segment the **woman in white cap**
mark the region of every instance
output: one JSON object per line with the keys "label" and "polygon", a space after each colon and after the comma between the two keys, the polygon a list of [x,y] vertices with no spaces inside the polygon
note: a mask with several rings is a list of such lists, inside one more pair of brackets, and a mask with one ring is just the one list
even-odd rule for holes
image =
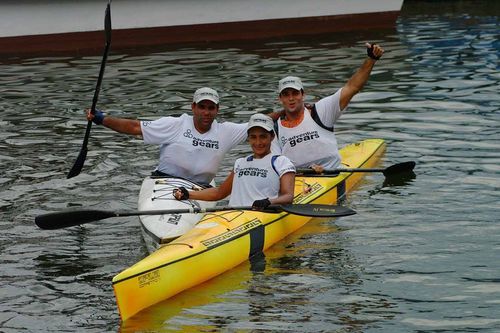
{"label": "woman in white cap", "polygon": [[320,174],[324,168],[337,169],[341,162],[336,139],[334,133],[334,124],[345,110],[351,100],[365,85],[377,60],[383,55],[384,51],[380,46],[367,43],[367,57],[356,73],[348,80],[346,84],[332,95],[321,99],[310,108],[306,108],[304,101],[305,97],[304,89],[300,78],[293,76],[286,77],[279,81],[278,92],[280,101],[284,109],[282,117],[277,122],[276,132],[277,138],[273,144],[273,151],[277,151],[290,158],[296,167],[310,167]]}
{"label": "woman in white cap", "polygon": [[272,155],[271,150],[271,143],[275,136],[273,120],[268,116],[259,113],[251,116],[248,125],[248,141],[253,153],[249,156],[237,159],[233,169],[220,186],[204,189],[200,191],[188,191],[182,187],[174,190],[173,194],[176,199],[180,200],[195,199],[209,201],[218,201],[230,195],[229,206],[251,206],[257,210],[263,210],[271,204],[287,204],[293,201],[295,174],[295,167],[287,157],[280,155]]}
{"label": "woman in white cap", "polygon": [[219,108],[219,94],[213,89],[204,87],[195,91],[191,105],[192,115],[184,114],[178,117],[163,117],[154,121],[141,121],[133,119],[111,117],[98,110],[93,114],[87,109],[87,119],[120,133],[142,136],[144,143],[160,145],[160,156],[159,163],[152,175],[159,176],[170,176],[184,178],[203,185],[209,184],[213,179],[221,162],[227,152],[245,140],[247,136],[247,123],[240,124],[229,122],[217,123],[216,118]]}

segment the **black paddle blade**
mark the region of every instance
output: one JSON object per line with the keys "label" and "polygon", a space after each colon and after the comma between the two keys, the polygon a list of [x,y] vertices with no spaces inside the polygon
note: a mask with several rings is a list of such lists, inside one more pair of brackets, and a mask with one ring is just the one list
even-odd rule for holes
{"label": "black paddle blade", "polygon": [[412,172],[416,164],[414,161],[407,161],[409,162],[404,162],[392,165],[384,170],[383,173],[386,177],[395,175],[397,174],[408,173]]}
{"label": "black paddle blade", "polygon": [[347,207],[334,205],[314,204],[289,204],[280,206],[282,210],[295,215],[317,217],[336,217],[347,216],[356,214],[355,211]]}
{"label": "black paddle blade", "polygon": [[78,225],[86,223],[100,220],[116,216],[115,212],[111,212],[99,210],[77,210],[73,211],[69,211],[57,212],[40,215],[35,218],[35,223],[39,228],[49,230],[59,229]]}
{"label": "black paddle blade", "polygon": [[105,13],[105,19],[104,24],[105,28],[106,42],[108,45],[111,41],[111,29],[112,31],[111,23],[110,6],[110,2],[109,0]]}
{"label": "black paddle blade", "polygon": [[67,179],[74,177],[80,174],[87,156],[87,145],[83,146],[82,147],[78,156],[73,166],[69,172],[67,176]]}

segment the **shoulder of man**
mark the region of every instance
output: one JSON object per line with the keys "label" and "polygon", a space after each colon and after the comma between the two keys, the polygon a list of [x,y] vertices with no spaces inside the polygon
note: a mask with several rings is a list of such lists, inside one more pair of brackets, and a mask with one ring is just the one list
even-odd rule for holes
{"label": "shoulder of man", "polygon": [[152,120],[146,119],[140,119],[141,126],[146,127],[171,126],[177,124],[182,121],[183,121],[182,116],[176,117],[178,116],[164,116],[157,119]]}
{"label": "shoulder of man", "polygon": [[333,132],[334,130],[333,126],[331,127],[324,125],[320,118],[318,113],[316,109],[316,105],[312,105],[312,109],[311,107],[310,112],[312,118],[315,122],[318,125],[322,128],[327,130]]}
{"label": "shoulder of man", "polygon": [[192,116],[185,113],[182,114],[178,116],[163,116],[157,119],[156,121],[166,121],[168,122],[183,121],[192,119]]}
{"label": "shoulder of man", "polygon": [[218,122],[214,120],[214,124],[212,125],[219,126],[224,129],[229,129],[233,131],[233,133],[243,133],[246,135],[248,123],[238,123],[229,121],[219,122]]}

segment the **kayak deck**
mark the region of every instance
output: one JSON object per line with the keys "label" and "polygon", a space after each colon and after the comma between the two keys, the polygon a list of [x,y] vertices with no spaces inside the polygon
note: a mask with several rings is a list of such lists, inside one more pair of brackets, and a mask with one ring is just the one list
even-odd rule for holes
{"label": "kayak deck", "polygon": [[[216,202],[212,202],[197,200],[185,200],[179,201],[174,198],[172,192],[174,188],[184,187],[190,190],[194,190],[204,188],[200,185],[185,179],[173,177],[146,177],[143,181],[139,195],[138,204],[138,210],[142,211],[157,210],[175,210],[192,208],[211,208],[216,206]],[[199,214],[165,214],[161,215],[144,215],[139,217],[141,227],[142,235],[149,253],[152,253],[162,245],[170,242],[176,238],[184,234],[195,226],[202,216]]]}
{"label": "kayak deck", "polygon": [[[165,299],[214,277],[244,262],[250,257],[263,251],[310,221],[311,217],[292,215],[285,212],[272,214],[255,211],[246,211],[232,210],[205,214],[192,229],[173,241],[162,246],[150,255],[113,277],[113,286],[121,319],[125,320],[142,310]],[[294,203],[334,204],[356,185],[363,173],[341,173],[337,176],[296,176]],[[349,145],[340,150],[342,160],[346,167],[366,168],[376,166],[385,150],[385,142],[380,139],[370,139]]]}

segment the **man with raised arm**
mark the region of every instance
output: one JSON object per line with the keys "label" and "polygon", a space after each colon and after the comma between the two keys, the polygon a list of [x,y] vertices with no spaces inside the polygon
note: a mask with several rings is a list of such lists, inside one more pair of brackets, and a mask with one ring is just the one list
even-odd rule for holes
{"label": "man with raised arm", "polygon": [[334,94],[321,99],[310,108],[306,108],[304,101],[305,95],[303,85],[299,77],[289,76],[280,80],[278,89],[280,101],[284,109],[282,116],[275,123],[276,139],[273,143],[273,151],[279,151],[290,159],[296,167],[313,168],[316,172],[321,173],[323,169],[339,167],[341,160],[334,132],[334,124],[345,110],[351,100],[365,85],[376,62],[383,55],[384,51],[379,45],[366,43],[368,56],[361,66],[342,88],[338,89]]}

